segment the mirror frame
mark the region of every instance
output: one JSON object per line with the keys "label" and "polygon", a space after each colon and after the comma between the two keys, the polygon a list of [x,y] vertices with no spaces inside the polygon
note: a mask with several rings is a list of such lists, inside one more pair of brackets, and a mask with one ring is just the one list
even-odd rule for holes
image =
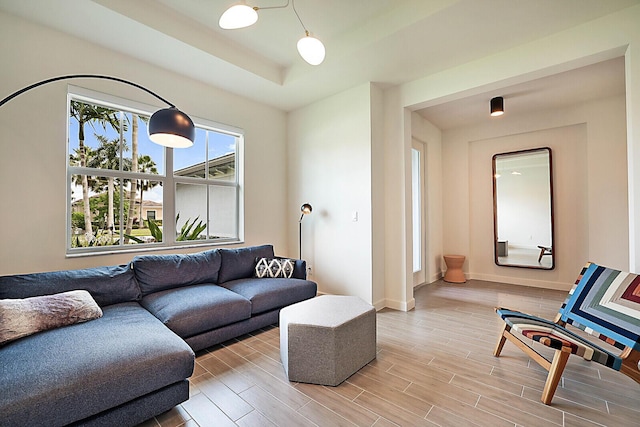
{"label": "mirror frame", "polygon": [[[504,267],[512,267],[533,269],[552,270],[555,268],[555,259],[556,249],[554,219],[553,177],[553,172],[552,151],[550,147],[536,148],[495,154],[492,158],[492,163],[493,201],[494,242],[494,261],[497,266]],[[500,264],[498,255],[499,251],[498,238],[497,198],[497,176],[496,160],[501,156],[512,156],[520,154],[528,154],[537,152],[547,151],[549,163],[549,187],[550,209],[551,244],[553,249],[550,254],[551,258],[551,266],[549,267],[524,264]]]}

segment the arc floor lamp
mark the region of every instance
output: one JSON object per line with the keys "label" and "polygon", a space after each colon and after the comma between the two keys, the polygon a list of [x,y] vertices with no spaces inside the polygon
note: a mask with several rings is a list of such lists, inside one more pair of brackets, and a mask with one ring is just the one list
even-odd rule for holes
{"label": "arc floor lamp", "polygon": [[135,87],[146,92],[165,103],[170,107],[168,108],[160,109],[151,116],[148,127],[149,137],[154,143],[171,148],[187,148],[193,145],[195,138],[195,127],[193,122],[189,116],[176,108],[173,104],[150,90],[138,84],[119,78],[110,76],[93,74],[70,74],[46,79],[23,88],[6,97],[0,101],[0,107],[19,95],[30,90],[46,84],[62,80],[76,79],[83,78],[109,80],[119,82]]}
{"label": "arc floor lamp", "polygon": [[302,259],[301,255],[302,239],[302,223],[304,216],[311,213],[312,211],[312,207],[310,204],[306,203],[301,206],[301,212],[302,212],[301,216],[299,220],[299,259]]}

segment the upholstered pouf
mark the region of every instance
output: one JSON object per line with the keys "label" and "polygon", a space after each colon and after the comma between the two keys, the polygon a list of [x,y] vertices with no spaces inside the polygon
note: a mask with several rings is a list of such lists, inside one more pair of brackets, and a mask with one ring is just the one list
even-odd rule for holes
{"label": "upholstered pouf", "polygon": [[376,312],[374,307],[357,297],[347,296],[324,295],[285,307],[280,312],[280,352],[285,371],[290,381],[337,386],[376,357]]}

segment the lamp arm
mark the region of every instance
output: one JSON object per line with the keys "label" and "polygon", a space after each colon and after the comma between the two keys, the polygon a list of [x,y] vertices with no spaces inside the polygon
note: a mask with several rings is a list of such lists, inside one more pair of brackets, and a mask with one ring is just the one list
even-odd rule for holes
{"label": "lamp arm", "polygon": [[309,32],[304,24],[301,19],[295,7],[295,0],[292,0],[292,6],[295,14],[304,30],[307,36],[309,36]]}
{"label": "lamp arm", "polygon": [[262,7],[254,7],[253,9],[257,11],[258,10],[276,9],[285,8],[289,6],[290,0],[287,0],[287,3],[284,5],[280,6]]}
{"label": "lamp arm", "polygon": [[109,80],[115,81],[135,87],[144,91],[165,103],[175,109],[175,105],[148,89],[138,84],[119,78],[105,75],[85,74],[74,74],[72,75],[66,75],[50,78],[33,84],[17,91],[1,100],[0,103],[0,107],[21,94],[35,88],[52,82],[63,80],[81,78],[89,78]]}

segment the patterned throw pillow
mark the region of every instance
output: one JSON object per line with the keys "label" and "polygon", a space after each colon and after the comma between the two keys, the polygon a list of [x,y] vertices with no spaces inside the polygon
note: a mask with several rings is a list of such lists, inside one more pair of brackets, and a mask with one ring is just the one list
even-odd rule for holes
{"label": "patterned throw pillow", "polygon": [[255,276],[259,278],[291,278],[293,274],[295,260],[289,259],[263,258],[259,258],[256,263],[255,272]]}

